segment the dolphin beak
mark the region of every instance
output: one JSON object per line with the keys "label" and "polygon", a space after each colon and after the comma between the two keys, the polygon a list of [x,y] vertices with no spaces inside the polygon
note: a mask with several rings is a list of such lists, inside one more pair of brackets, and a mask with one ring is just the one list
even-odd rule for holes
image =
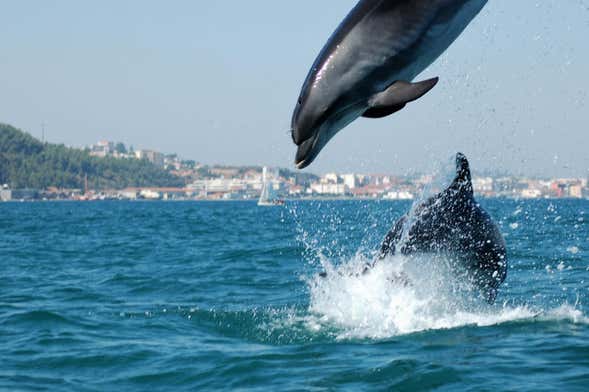
{"label": "dolphin beak", "polygon": [[317,137],[313,136],[302,143],[298,146],[298,148],[295,159],[295,164],[298,169],[302,169],[308,166],[313,162],[314,158],[312,154],[315,144]]}

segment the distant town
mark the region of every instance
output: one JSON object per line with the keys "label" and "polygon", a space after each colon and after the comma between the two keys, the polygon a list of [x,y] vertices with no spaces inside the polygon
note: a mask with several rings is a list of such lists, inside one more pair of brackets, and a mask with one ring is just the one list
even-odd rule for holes
{"label": "distant town", "polygon": [[[282,199],[303,199],[326,198],[400,200],[413,200],[421,194],[425,186],[432,184],[432,175],[422,175],[406,177],[384,174],[330,173],[320,176],[277,168],[269,168],[264,182],[262,167],[207,166],[191,160],[181,159],[177,154],[165,154],[151,150],[134,149],[122,143],[102,141],[84,148],[91,156],[124,159],[144,159],[182,179],[185,185],[181,187],[143,187],[119,189],[89,189],[87,185],[82,189],[59,189],[55,187],[44,189],[12,189],[6,184],[0,184],[0,201],[23,200],[257,200],[264,187],[270,187],[275,195]],[[560,178],[544,179],[503,176],[499,177],[473,177],[473,185],[477,197],[529,199],[554,198],[589,198],[588,178]]]}

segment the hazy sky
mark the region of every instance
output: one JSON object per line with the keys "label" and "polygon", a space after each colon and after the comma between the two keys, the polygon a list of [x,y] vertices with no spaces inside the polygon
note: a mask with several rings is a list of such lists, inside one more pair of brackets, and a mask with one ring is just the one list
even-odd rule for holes
{"label": "hazy sky", "polygon": [[[313,60],[333,30],[357,1],[351,0],[113,1],[0,0],[0,122],[7,122],[40,137],[42,121],[46,123],[47,141],[82,146],[104,139],[122,141],[133,146],[171,152],[206,163],[259,164],[293,167],[295,148],[288,133],[293,108],[303,80]],[[454,45],[418,79],[439,75],[442,81],[431,93],[398,114],[381,120],[360,119],[337,135],[308,170],[315,172],[337,171],[402,173],[431,170],[434,161],[444,160],[459,149],[469,156],[474,170],[508,171],[515,174],[587,175],[589,167],[589,103],[586,96],[589,86],[589,0],[492,0]]]}

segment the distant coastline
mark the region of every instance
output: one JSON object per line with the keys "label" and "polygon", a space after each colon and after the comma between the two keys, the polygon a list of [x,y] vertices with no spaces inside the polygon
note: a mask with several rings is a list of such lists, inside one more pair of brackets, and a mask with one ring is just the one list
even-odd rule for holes
{"label": "distant coastline", "polygon": [[[192,160],[185,160],[174,154],[165,154],[151,150],[138,150],[119,142],[103,141],[81,149],[41,142],[25,132],[5,124],[0,124],[0,201],[23,200],[195,200],[203,201],[220,200],[258,200],[263,187],[263,166],[241,166],[205,165]],[[425,186],[431,186],[434,177],[430,175],[399,176],[387,174],[329,173],[322,176],[281,168],[267,168],[267,184],[280,199],[291,200],[413,200],[421,195]],[[558,178],[544,179],[510,176],[478,176],[474,172],[473,185],[477,197],[521,199],[556,199],[565,198],[578,199],[589,198],[588,178]]]}
{"label": "distant coastline", "polygon": [[[135,202],[139,203],[146,202],[195,202],[212,203],[219,202],[223,203],[232,202],[248,202],[255,203],[259,200],[256,198],[239,198],[219,197],[211,198],[181,195],[158,194],[151,197],[141,197],[138,193],[136,197],[121,196],[121,194],[115,191],[111,193],[97,192],[89,192],[86,194],[79,193],[68,196],[48,194],[42,191],[24,196],[20,193],[24,190],[16,190],[16,197],[6,196],[6,189],[0,192],[0,203],[23,203],[80,202]],[[299,202],[312,202],[323,201],[327,202],[344,201],[355,201],[394,202],[403,202],[410,203],[419,197],[408,199],[390,199],[379,197],[370,197],[338,196],[334,195],[328,196],[316,196],[287,197],[282,198],[286,203]],[[478,199],[533,200],[589,200],[589,194],[582,197],[573,197],[567,196],[557,197],[549,196],[541,197],[499,196],[478,195]],[[29,192],[34,190],[25,190]]]}

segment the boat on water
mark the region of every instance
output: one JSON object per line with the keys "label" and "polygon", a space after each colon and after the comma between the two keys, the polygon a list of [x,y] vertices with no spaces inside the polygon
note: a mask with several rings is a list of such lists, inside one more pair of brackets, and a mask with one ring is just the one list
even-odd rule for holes
{"label": "boat on water", "polygon": [[273,206],[284,205],[284,200],[277,198],[274,190],[272,184],[268,180],[268,168],[264,166],[262,176],[262,190],[258,202],[258,206]]}

